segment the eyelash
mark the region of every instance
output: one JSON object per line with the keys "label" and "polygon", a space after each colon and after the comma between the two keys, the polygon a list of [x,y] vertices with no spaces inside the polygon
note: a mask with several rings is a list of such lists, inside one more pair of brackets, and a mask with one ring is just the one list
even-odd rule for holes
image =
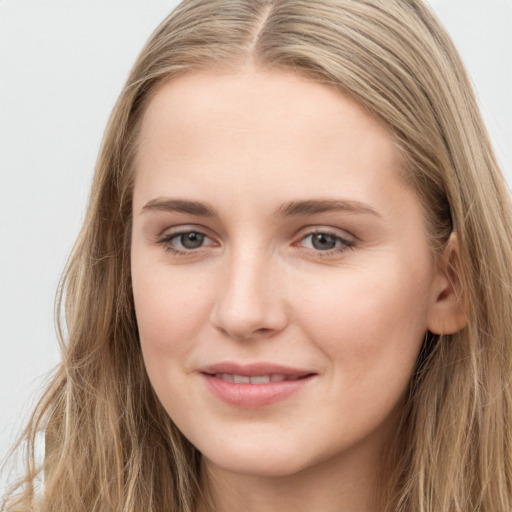
{"label": "eyelash", "polygon": [[[306,239],[315,235],[325,235],[334,239],[336,243],[341,242],[340,246],[332,249],[323,251],[318,249],[302,247],[309,253],[317,257],[330,257],[337,256],[347,251],[354,249],[355,241],[343,237],[338,234],[328,230],[318,229],[307,233],[299,239],[301,240],[293,245],[297,246],[300,242],[304,242]],[[172,241],[177,238],[185,235],[194,233],[202,236],[206,239],[212,240],[206,233],[198,229],[188,229],[166,234],[157,240],[158,244],[163,246],[165,250],[176,256],[189,256],[200,251],[205,246],[203,245],[196,249],[192,249],[184,250],[176,248]]]}

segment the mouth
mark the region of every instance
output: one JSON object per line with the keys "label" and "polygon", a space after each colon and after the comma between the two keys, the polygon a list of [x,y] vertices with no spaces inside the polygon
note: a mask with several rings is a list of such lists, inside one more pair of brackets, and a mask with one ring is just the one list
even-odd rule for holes
{"label": "mouth", "polygon": [[305,378],[313,374],[286,376],[288,375],[278,374],[257,375],[253,376],[227,373],[216,373],[214,374],[206,374],[212,377],[223,380],[223,381],[238,384],[262,384],[277,383],[287,381],[294,381]]}
{"label": "mouth", "polygon": [[214,397],[231,406],[250,409],[272,405],[282,401],[306,387],[308,383],[313,381],[317,374],[311,371],[265,363],[261,364],[241,365],[230,363],[221,363],[201,369],[199,372],[203,377],[207,387]]}
{"label": "mouth", "polygon": [[230,362],[222,362],[199,369],[200,373],[228,382],[239,384],[265,384],[299,380],[315,374],[315,372],[308,370],[280,365],[271,363],[264,363],[241,364]]}

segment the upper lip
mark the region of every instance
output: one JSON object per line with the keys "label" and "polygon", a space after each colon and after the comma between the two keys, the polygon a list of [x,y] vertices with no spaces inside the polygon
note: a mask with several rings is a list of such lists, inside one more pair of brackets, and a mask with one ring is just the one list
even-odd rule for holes
{"label": "upper lip", "polygon": [[247,364],[239,364],[232,362],[221,362],[200,368],[198,372],[212,375],[219,374],[230,374],[253,377],[253,376],[276,375],[282,375],[290,377],[300,377],[315,374],[310,370],[305,370],[266,362]]}

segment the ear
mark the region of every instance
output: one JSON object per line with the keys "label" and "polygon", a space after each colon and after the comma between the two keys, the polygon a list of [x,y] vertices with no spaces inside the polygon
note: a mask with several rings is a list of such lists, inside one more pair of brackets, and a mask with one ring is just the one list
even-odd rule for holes
{"label": "ear", "polygon": [[459,250],[458,240],[456,234],[452,233],[449,239],[444,252],[437,262],[437,273],[434,286],[434,301],[429,312],[428,325],[428,330],[433,333],[441,335],[452,334],[464,328],[467,324],[467,318],[465,305],[463,284],[461,280]]}

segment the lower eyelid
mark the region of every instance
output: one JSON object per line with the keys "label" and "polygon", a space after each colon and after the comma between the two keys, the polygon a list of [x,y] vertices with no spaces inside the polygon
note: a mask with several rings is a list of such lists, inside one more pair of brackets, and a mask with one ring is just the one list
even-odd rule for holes
{"label": "lower eyelid", "polygon": [[335,248],[327,250],[320,250],[312,248],[306,247],[299,247],[303,253],[307,255],[316,259],[319,258],[339,258],[343,256],[347,253],[355,249],[355,244],[351,243],[343,244]]}

